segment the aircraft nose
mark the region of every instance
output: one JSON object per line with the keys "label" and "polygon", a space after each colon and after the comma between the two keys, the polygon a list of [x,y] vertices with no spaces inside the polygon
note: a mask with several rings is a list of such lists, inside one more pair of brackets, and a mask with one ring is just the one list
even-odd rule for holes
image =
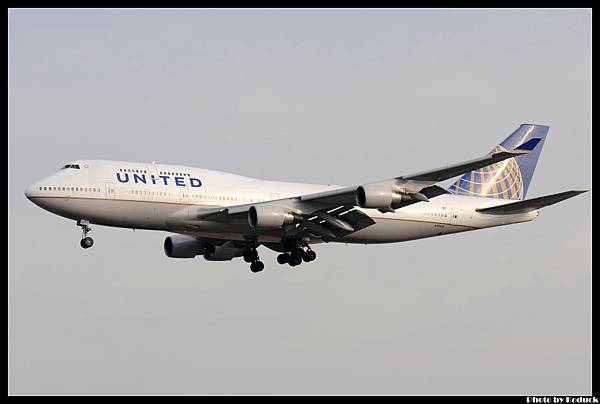
{"label": "aircraft nose", "polygon": [[25,196],[29,199],[31,199],[32,196],[34,196],[35,190],[36,189],[35,184],[30,184],[32,185],[27,186],[24,192]]}

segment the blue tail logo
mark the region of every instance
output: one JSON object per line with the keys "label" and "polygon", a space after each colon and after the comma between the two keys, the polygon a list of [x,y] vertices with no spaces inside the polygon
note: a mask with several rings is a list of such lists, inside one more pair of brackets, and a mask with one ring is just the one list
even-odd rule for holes
{"label": "blue tail logo", "polygon": [[448,191],[454,194],[503,199],[524,200],[548,131],[550,127],[541,125],[523,124],[495,148],[490,153],[511,150],[533,138],[541,138],[540,142],[531,153],[502,161],[497,163],[465,174],[449,187]]}

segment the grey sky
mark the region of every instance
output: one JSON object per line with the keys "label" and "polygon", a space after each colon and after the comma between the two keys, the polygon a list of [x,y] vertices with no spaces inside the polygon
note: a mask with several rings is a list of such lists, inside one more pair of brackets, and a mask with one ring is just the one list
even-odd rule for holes
{"label": "grey sky", "polygon": [[432,168],[485,154],[523,122],[549,124],[551,128],[527,197],[591,187],[591,12],[586,10],[520,11],[492,10],[270,11],[224,10],[84,11],[12,10],[9,15],[9,156],[10,314],[9,387],[12,394],[339,394],[590,394],[591,194],[587,194],[544,210],[535,222],[411,242],[378,246],[328,245],[317,246],[318,260],[292,271],[276,264],[274,253],[260,249],[267,270],[255,276],[241,260],[224,263],[166,258],[161,247],[165,233],[94,227],[95,247],[84,251],[79,246],[80,229],[72,222],[39,209],[22,195],[26,185],[79,158],[158,162],[197,166],[275,180],[322,183],[353,184]]}

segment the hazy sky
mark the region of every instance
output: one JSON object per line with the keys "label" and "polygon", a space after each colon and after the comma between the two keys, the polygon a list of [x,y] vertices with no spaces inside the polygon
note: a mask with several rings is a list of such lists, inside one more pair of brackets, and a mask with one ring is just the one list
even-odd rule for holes
{"label": "hazy sky", "polygon": [[9,389],[19,394],[590,394],[591,197],[589,193],[545,209],[535,222],[404,243],[371,246],[334,244],[316,246],[318,260],[293,269],[277,265],[273,251],[259,250],[267,269],[253,275],[244,261],[216,262],[168,259],[161,248],[166,233],[93,226],[94,248],[80,249],[80,228],[73,222],[40,209],[23,196],[25,187],[70,161],[85,158],[171,163],[209,168],[276,180],[350,185],[424,170],[485,154],[524,121],[551,126],[527,197],[591,187],[591,10],[514,11],[446,10],[315,11],[307,10],[50,11],[12,10],[9,14],[9,236],[9,343]]}

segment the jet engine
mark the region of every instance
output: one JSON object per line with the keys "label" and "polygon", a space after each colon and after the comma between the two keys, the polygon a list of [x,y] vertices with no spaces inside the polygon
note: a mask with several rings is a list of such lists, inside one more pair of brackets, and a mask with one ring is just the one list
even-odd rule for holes
{"label": "jet engine", "polygon": [[251,228],[280,228],[285,224],[290,224],[294,222],[294,215],[284,208],[273,206],[268,206],[259,205],[250,207],[248,214],[248,223]]}
{"label": "jet engine", "polygon": [[384,209],[391,208],[403,201],[411,199],[411,197],[405,194],[400,193],[393,190],[388,186],[381,184],[366,184],[358,187],[356,191],[356,204],[362,208],[373,208]]}
{"label": "jet engine", "polygon": [[193,258],[197,255],[204,254],[206,249],[202,242],[193,237],[184,235],[173,235],[165,238],[164,245],[165,254],[169,257],[174,258]]}

